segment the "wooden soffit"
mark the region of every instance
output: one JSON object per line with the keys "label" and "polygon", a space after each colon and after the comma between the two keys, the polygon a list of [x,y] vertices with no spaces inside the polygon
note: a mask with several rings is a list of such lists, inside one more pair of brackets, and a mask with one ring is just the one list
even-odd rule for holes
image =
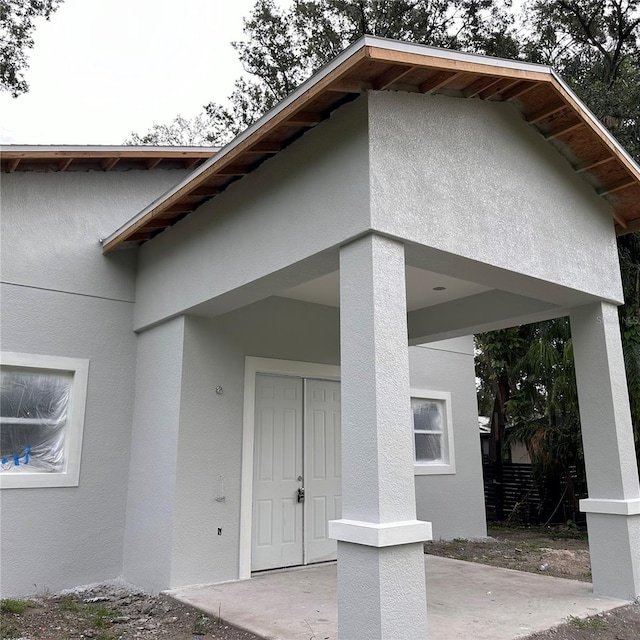
{"label": "wooden soffit", "polygon": [[4,173],[23,172],[21,171],[58,172],[87,171],[91,170],[104,171],[166,169],[195,169],[213,156],[219,149],[212,147],[166,147],[144,146],[55,146],[7,145],[0,147],[0,170]]}
{"label": "wooden soffit", "polygon": [[367,36],[350,47],[331,63],[323,68],[271,111],[172,189],[103,241],[104,252],[145,242],[223,191],[231,183],[241,178],[330,115],[332,111],[367,90],[401,90],[487,101],[512,103],[551,145],[555,147],[610,205],[618,235],[640,229],[640,168],[550,67],[457,52]]}

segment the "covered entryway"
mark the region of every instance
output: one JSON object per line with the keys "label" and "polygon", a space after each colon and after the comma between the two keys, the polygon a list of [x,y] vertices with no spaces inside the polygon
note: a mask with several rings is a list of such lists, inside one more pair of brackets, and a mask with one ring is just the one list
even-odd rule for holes
{"label": "covered entryway", "polygon": [[276,375],[256,374],[256,387],[253,492],[252,571],[308,564],[336,559],[337,542],[327,537],[327,521],[341,518],[341,462],[340,385],[338,381]]}
{"label": "covered entryway", "polygon": [[[625,605],[625,600],[594,597],[590,583],[522,572],[429,555],[425,555],[424,560],[429,582],[427,593],[429,616],[429,638],[436,640],[458,640],[463,637],[478,640],[509,640],[553,627],[566,621],[567,616],[584,617]],[[332,564],[262,574],[251,580],[215,585],[186,587],[170,592],[172,596],[215,616],[222,615],[223,620],[262,636],[277,640],[307,640],[311,637],[335,640],[337,636],[336,565]]]}

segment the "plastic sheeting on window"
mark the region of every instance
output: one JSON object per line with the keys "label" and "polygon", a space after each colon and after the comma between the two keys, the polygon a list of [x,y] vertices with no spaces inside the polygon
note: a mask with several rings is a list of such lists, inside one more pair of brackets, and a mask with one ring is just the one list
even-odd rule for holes
{"label": "plastic sheeting on window", "polygon": [[7,367],[0,372],[0,473],[43,472],[63,472],[65,465],[65,433],[72,381],[72,373],[36,371]]}
{"label": "plastic sheeting on window", "polygon": [[417,462],[441,462],[444,458],[443,444],[444,433],[443,429],[444,419],[444,407],[443,402],[419,398],[412,398],[412,405],[414,421],[414,436],[415,458]]}

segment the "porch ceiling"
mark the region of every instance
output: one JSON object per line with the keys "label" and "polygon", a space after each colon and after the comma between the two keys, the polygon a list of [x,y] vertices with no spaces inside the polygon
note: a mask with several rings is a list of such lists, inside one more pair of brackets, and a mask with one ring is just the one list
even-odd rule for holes
{"label": "porch ceiling", "polygon": [[[407,306],[408,311],[424,308],[487,291],[489,287],[413,267],[406,266]],[[335,307],[339,307],[340,299],[339,272],[336,271],[283,291],[278,295],[282,297]]]}
{"label": "porch ceiling", "polygon": [[400,90],[472,99],[512,103],[523,115],[525,121],[537,129],[550,145],[557,149],[611,206],[617,233],[622,234],[640,229],[640,168],[550,67],[463,53],[366,36],[351,46],[331,63],[323,68],[281,103],[170,191],[150,205],[102,242],[105,253],[123,245],[140,244],[150,239],[226,189],[233,182],[240,179],[330,115],[333,110],[367,90]]}

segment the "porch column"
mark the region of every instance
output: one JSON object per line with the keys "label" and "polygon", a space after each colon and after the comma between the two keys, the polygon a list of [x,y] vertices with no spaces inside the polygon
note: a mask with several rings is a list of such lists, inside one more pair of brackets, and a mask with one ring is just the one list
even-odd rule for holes
{"label": "porch column", "polygon": [[616,307],[610,303],[601,302],[574,309],[570,314],[589,498],[581,501],[581,508],[587,515],[594,592],[598,595],[632,600],[640,595],[640,492],[624,362]]}
{"label": "porch column", "polygon": [[423,541],[431,538],[431,524],[416,519],[406,309],[404,246],[397,241],[370,234],[342,247],[340,253],[340,303],[341,327],[343,519],[329,522],[329,535],[338,540],[338,638],[342,640],[370,640],[383,639],[424,640],[427,636],[425,574]]}

